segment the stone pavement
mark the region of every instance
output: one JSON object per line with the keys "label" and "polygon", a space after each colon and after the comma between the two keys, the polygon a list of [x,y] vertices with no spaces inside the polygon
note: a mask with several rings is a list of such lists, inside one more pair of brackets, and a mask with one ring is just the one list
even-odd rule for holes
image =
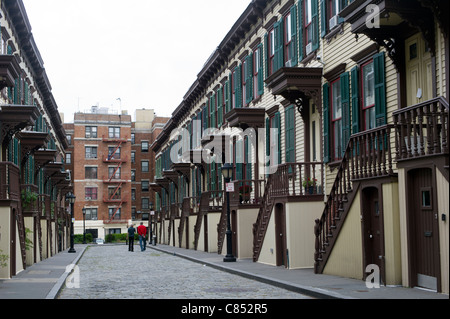
{"label": "stone pavement", "polygon": [[[110,291],[108,295],[100,297],[99,293],[108,289],[107,280],[100,280],[113,275],[113,270],[119,268],[125,275],[113,284],[124,284],[131,288],[128,292],[134,293],[136,283],[146,280],[149,288],[146,296],[141,294],[139,298],[183,298],[183,289],[187,290],[195,286],[207,286],[202,295],[197,295],[196,299],[227,298],[281,298],[280,290],[286,299],[311,297],[316,298],[361,299],[449,299],[449,296],[425,290],[399,287],[382,287],[378,289],[368,289],[363,281],[324,275],[315,275],[311,269],[302,269],[288,270],[282,267],[275,267],[240,259],[235,263],[224,263],[221,255],[183,249],[165,245],[149,246],[146,252],[141,253],[137,244],[134,253],[128,252],[126,246],[105,245],[100,247],[93,246],[87,249],[87,245],[75,245],[76,253],[71,255],[66,251],[32,266],[10,280],[0,280],[0,299],[56,299],[61,291],[61,299],[68,290],[68,294],[77,294],[77,289],[62,289],[73,267],[67,270],[67,266],[78,263],[80,274],[80,286],[83,286],[83,266],[85,261],[102,271],[97,281],[86,280],[84,284],[93,284],[89,298],[126,298],[123,292],[116,294]],[[204,274],[205,281],[201,282],[196,278],[178,292],[174,292],[173,287],[168,287],[174,269],[166,266],[159,268],[158,287],[154,288],[155,280],[152,281],[151,272],[145,265],[153,259],[186,267],[181,269],[175,267],[175,272],[180,282],[190,280],[189,271]],[[106,253],[112,258],[107,262],[96,262],[94,257],[89,257],[89,250],[101,249],[106,252],[113,247],[117,247]],[[273,288],[285,288],[274,292],[266,286],[259,286],[253,282],[244,282],[251,286],[238,287],[232,284],[244,280],[243,276],[269,285]],[[231,278],[221,274],[219,280],[212,268],[240,276],[241,280],[233,278],[231,285],[224,285]],[[118,250],[123,257],[129,254],[130,258],[116,259]],[[194,263],[180,263],[181,258],[196,262]],[[163,289],[170,289],[170,293],[162,294]],[[160,295],[152,294],[159,289]],[[298,294],[290,295],[290,291]]]}

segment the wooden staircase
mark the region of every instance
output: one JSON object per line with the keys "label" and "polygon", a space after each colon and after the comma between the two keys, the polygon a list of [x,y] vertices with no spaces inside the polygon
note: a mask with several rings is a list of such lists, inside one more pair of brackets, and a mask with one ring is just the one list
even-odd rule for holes
{"label": "wooden staircase", "polygon": [[253,226],[253,237],[254,235],[253,244],[253,261],[256,262],[259,258],[265,236],[274,205],[274,199],[272,195],[273,191],[273,181],[276,174],[271,174],[268,178],[265,188],[264,193],[256,222]]}
{"label": "wooden staircase", "polygon": [[315,226],[314,231],[316,239],[315,244],[315,273],[322,273],[353,202],[359,189],[360,184],[362,180],[393,176],[397,175],[393,172],[392,161],[392,153],[390,140],[392,125],[386,125],[375,129],[352,135],[340,165],[330,192],[328,196],[322,216],[315,221]]}
{"label": "wooden staircase", "polygon": [[209,202],[210,194],[209,192],[205,192],[201,194],[200,201],[200,208],[197,217],[196,223],[194,227],[194,232],[195,236],[194,241],[194,249],[197,250],[198,248],[198,242],[201,228],[204,217],[207,213],[209,208]]}

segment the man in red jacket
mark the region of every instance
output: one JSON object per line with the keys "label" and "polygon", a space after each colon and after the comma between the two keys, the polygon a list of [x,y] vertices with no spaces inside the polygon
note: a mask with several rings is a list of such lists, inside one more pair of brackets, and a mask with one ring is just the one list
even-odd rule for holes
{"label": "man in red jacket", "polygon": [[139,228],[138,226],[137,231],[139,236],[139,240],[141,251],[145,251],[146,249],[146,237],[147,229],[143,224],[143,222],[141,222]]}

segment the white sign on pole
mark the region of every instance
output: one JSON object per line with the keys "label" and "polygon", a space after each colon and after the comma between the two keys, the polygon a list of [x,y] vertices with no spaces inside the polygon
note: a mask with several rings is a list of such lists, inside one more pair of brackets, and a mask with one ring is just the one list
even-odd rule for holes
{"label": "white sign on pole", "polygon": [[231,193],[235,191],[234,188],[234,183],[227,183],[226,186],[226,192],[227,192]]}

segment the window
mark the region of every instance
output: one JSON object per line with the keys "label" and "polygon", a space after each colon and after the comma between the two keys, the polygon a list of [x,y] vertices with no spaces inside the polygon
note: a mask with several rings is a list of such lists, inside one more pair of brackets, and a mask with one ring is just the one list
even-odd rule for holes
{"label": "window", "polygon": [[85,179],[97,179],[97,167],[85,167]]}
{"label": "window", "polygon": [[137,153],[133,152],[131,154],[131,163],[134,164],[135,164],[136,160],[136,154]]}
{"label": "window", "polygon": [[119,220],[121,219],[121,208],[109,208],[109,217],[110,219]]}
{"label": "window", "polygon": [[275,60],[275,30],[273,29],[269,32],[268,45],[268,60],[269,68],[268,70],[269,74],[267,75],[271,75],[274,72],[275,68],[275,64],[274,66]]}
{"label": "window", "polygon": [[72,162],[72,154],[70,153],[66,153],[65,162],[67,164],[71,164]]}
{"label": "window", "polygon": [[131,181],[134,182],[136,181],[136,171],[135,170],[131,170]]}
{"label": "window", "polygon": [[280,112],[276,112],[275,114],[266,119],[266,158],[270,161],[266,166],[276,166],[280,164],[282,159],[281,154],[281,117]]}
{"label": "window", "polygon": [[108,175],[110,179],[120,179],[121,177],[121,168],[119,167],[109,167],[108,170]]}
{"label": "window", "polygon": [[121,149],[116,147],[109,147],[108,150],[108,160],[115,159],[120,159],[121,157]]}
{"label": "window", "polygon": [[284,18],[284,23],[285,37],[284,41],[285,47],[285,51],[284,49],[285,55],[285,62],[291,61],[292,55],[291,47],[296,44],[292,41],[293,30],[292,25],[292,17],[290,13]]}
{"label": "window", "polygon": [[341,84],[340,79],[335,81],[331,85],[331,109],[332,119],[331,117],[332,125],[332,132],[333,136],[332,151],[333,158],[336,160],[342,158],[342,151],[344,146],[342,144],[342,114],[341,91]]}
{"label": "window", "polygon": [[149,209],[149,199],[147,198],[142,198],[141,201],[141,209]]}
{"label": "window", "polygon": [[97,147],[92,147],[88,146],[90,147],[85,147],[85,159],[97,159]]}
{"label": "window", "polygon": [[253,94],[255,98],[257,98],[263,94],[264,87],[263,66],[263,58],[262,45],[260,44],[253,53]]}
{"label": "window", "polygon": [[134,144],[135,144],[135,133],[131,133],[131,143]]}
{"label": "window", "polygon": [[85,188],[85,200],[96,200],[98,199],[97,192],[97,188],[93,187],[87,187],[89,188]]}
{"label": "window", "polygon": [[67,137],[68,145],[72,145],[72,136],[71,135],[67,135]]}
{"label": "window", "polygon": [[362,107],[364,126],[364,130],[372,129],[376,127],[375,108],[375,80],[374,65],[373,61],[371,61],[362,66],[361,76],[362,76],[361,82],[362,84]]}
{"label": "window", "polygon": [[148,152],[149,150],[149,142],[147,141],[142,141],[141,144],[141,151],[144,152]]}
{"label": "window", "polygon": [[317,49],[319,45],[319,33],[318,4],[318,0],[304,0],[303,15],[303,32],[304,44],[306,55],[308,55]]}
{"label": "window", "polygon": [[141,164],[141,171],[144,172],[149,172],[149,162],[147,161],[142,161]]}
{"label": "window", "polygon": [[121,188],[114,188],[110,187],[112,188],[108,188],[108,198],[111,200],[120,200],[121,198]]}
{"label": "window", "polygon": [[142,181],[141,184],[141,188],[142,192],[148,192],[149,190],[149,181]]}
{"label": "window", "polygon": [[109,133],[109,138],[120,138],[120,127],[109,127],[108,131]]}
{"label": "window", "polygon": [[86,208],[85,213],[86,211],[85,219],[88,220],[94,220],[94,221],[98,220],[98,209],[96,208]]}
{"label": "window", "polygon": [[85,138],[97,138],[97,127],[86,127],[85,130]]}

